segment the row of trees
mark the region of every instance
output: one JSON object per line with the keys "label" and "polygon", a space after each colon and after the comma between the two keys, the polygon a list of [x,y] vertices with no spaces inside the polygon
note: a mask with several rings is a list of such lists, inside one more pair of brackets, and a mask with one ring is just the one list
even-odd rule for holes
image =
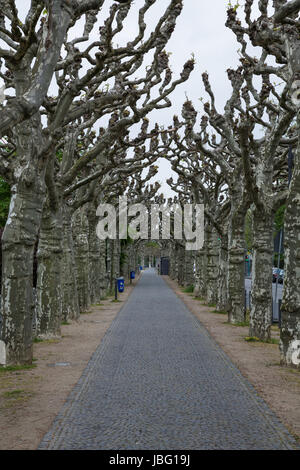
{"label": "row of trees", "polygon": [[[186,62],[179,77],[173,80],[165,48],[175,28],[176,20],[182,9],[182,0],[171,0],[152,31],[148,34],[144,17],[157,0],[145,0],[138,12],[137,34],[122,46],[117,45],[118,36],[122,31],[132,6],[131,1],[114,3],[95,36],[95,31],[104,0],[84,0],[68,2],[61,0],[33,0],[22,23],[14,1],[4,2],[0,15],[1,59],[0,77],[3,81],[0,132],[2,137],[1,146],[0,175],[11,187],[11,198],[8,217],[2,237],[2,296],[1,363],[8,364],[30,363],[32,359],[32,318],[34,313],[33,282],[33,269],[35,249],[38,240],[36,294],[37,334],[43,337],[59,334],[61,319],[74,318],[106,289],[104,279],[108,271],[113,279],[120,250],[114,243],[110,243],[111,254],[105,257],[115,266],[104,267],[104,253],[107,248],[96,237],[96,208],[100,202],[114,201],[128,189],[128,196],[134,200],[153,196],[158,189],[157,185],[146,189],[145,184],[156,172],[154,150],[158,143],[155,130],[149,132],[146,115],[153,110],[171,106],[169,96],[176,87],[187,80],[193,68],[193,59]],[[130,129],[141,122],[137,138],[130,138]],[[81,34],[72,39],[72,27],[80,27],[84,18]],[[149,165],[149,176],[143,177],[141,173]]]}
{"label": "row of trees", "polygon": [[[151,131],[146,115],[153,110],[171,106],[170,95],[176,87],[188,79],[194,65],[193,60],[187,61],[179,78],[173,80],[165,49],[182,9],[182,0],[172,0],[148,37],[145,18],[157,0],[145,0],[139,10],[137,36],[121,47],[114,45],[132,7],[131,1],[113,3],[95,41],[93,35],[104,0],[65,2],[61,0],[32,0],[24,24],[20,20],[14,1],[5,2],[0,17],[0,33],[3,44],[0,77],[3,81],[0,130],[2,137],[1,146],[0,175],[10,187],[11,197],[8,217],[2,237],[2,320],[0,350],[0,364],[28,364],[32,361],[33,318],[36,314],[36,334],[42,338],[60,335],[60,321],[74,318],[107,293],[120,272],[126,274],[138,264],[138,253],[145,253],[145,243],[128,240],[99,240],[96,235],[98,203],[118,204],[118,196],[126,193],[129,203],[162,203],[163,195],[158,196],[159,185],[147,184],[157,171],[155,164],[160,157],[168,158],[179,179],[167,181],[178,196],[173,202],[205,203],[205,242],[202,250],[194,253],[185,250],[185,241],[170,241],[171,275],[182,283],[195,285],[195,292],[228,313],[230,323],[241,323],[245,318],[244,277],[245,243],[245,217],[251,211],[253,256],[252,301],[250,316],[250,335],[269,341],[272,318],[273,225],[275,212],[285,203],[285,273],[280,346],[283,363],[291,365],[295,339],[300,340],[300,239],[300,169],[298,81],[300,77],[299,1],[273,0],[259,0],[259,17],[254,19],[253,0],[246,0],[243,19],[238,18],[238,6],[229,6],[227,25],[234,33],[240,46],[240,67],[226,71],[233,90],[223,111],[219,112],[207,72],[201,76],[208,97],[198,131],[197,112],[189,99],[183,104],[181,118],[176,116],[167,130],[156,125]],[[85,19],[81,36],[71,39],[71,28],[79,23],[83,15]],[[33,274],[36,251],[36,300],[34,301]],[[150,55],[152,63],[145,67],[145,61]],[[295,154],[292,172],[291,148]],[[5,94],[6,89],[14,89],[14,94]],[[259,59],[253,55],[253,46],[258,53]],[[146,177],[143,171],[148,165],[149,169]]]}
{"label": "row of trees", "polygon": [[[214,94],[207,72],[201,76],[209,99],[204,104],[204,113],[201,118],[199,132],[196,128],[197,113],[191,101],[187,100],[182,107],[181,120],[175,115],[173,124],[162,136],[166,154],[178,176],[177,181],[168,180],[170,187],[178,193],[181,202],[203,203],[205,207],[205,242],[202,250],[196,254],[195,293],[217,305],[217,309],[227,311],[230,323],[242,323],[245,319],[244,269],[245,257],[245,217],[251,211],[253,260],[252,275],[252,295],[249,335],[266,341],[270,339],[272,319],[272,278],[274,213],[285,204],[284,228],[285,238],[285,276],[283,297],[281,309],[282,314],[280,347],[282,362],[291,366],[293,354],[300,338],[300,224],[300,182],[299,107],[300,49],[298,12],[300,8],[299,2],[273,1],[273,10],[268,0],[262,0],[258,4],[260,15],[254,20],[253,1],[246,0],[243,19],[238,17],[238,6],[228,8],[227,26],[233,31],[240,46],[240,67],[226,70],[233,91],[222,112],[218,111]],[[184,246],[178,240],[173,248],[184,254]],[[260,55],[255,58],[253,50]]]}

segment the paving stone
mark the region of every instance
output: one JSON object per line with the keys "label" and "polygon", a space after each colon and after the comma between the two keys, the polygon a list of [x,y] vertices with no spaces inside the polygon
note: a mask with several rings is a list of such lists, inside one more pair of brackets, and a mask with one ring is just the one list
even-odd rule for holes
{"label": "paving stone", "polygon": [[243,376],[204,328],[163,280],[152,270],[144,272],[141,279],[128,300],[114,320],[50,429],[41,442],[38,449],[115,449],[119,450],[134,449],[172,450],[189,449],[298,449],[296,442],[248,381]]}

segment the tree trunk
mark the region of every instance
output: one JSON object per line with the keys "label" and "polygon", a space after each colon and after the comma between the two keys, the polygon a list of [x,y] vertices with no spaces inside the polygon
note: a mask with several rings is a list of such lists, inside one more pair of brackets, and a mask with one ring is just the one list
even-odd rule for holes
{"label": "tree trunk", "polygon": [[187,286],[191,286],[195,284],[194,267],[194,252],[192,251],[185,250],[184,256],[184,285]]}
{"label": "tree trunk", "polygon": [[88,233],[88,223],[84,208],[82,207],[73,214],[72,223],[72,228],[75,252],[75,259],[77,279],[79,306],[81,312],[85,311],[90,307],[89,284],[89,256]]}
{"label": "tree trunk", "polygon": [[199,297],[206,300],[207,296],[207,244],[206,246],[207,240],[207,234],[205,230],[204,235],[204,244],[203,248],[199,251]]}
{"label": "tree trunk", "polygon": [[183,246],[179,244],[177,246],[177,283],[178,281],[179,285],[184,286],[184,281],[185,261],[185,250]]}
{"label": "tree trunk", "polygon": [[227,307],[228,313],[228,318],[229,322],[234,324],[244,322],[245,318],[245,252],[245,216],[247,208],[243,206],[239,206],[232,197],[232,207],[229,220],[228,243],[228,272],[227,283],[228,303]]}
{"label": "tree trunk", "polygon": [[38,261],[37,282],[37,325],[38,323],[37,336],[44,339],[61,337],[62,308],[62,296],[61,281],[62,277],[61,273],[62,263],[62,240],[63,236],[62,227],[62,220],[61,207],[57,210],[50,208],[47,199],[43,212],[40,231],[37,257]]}
{"label": "tree trunk", "polygon": [[198,250],[195,254],[195,272],[194,289],[194,293],[195,297],[198,297],[200,293],[200,274],[201,276],[200,269],[200,254]]}
{"label": "tree trunk", "polygon": [[100,281],[100,299],[105,298],[107,295],[109,290],[108,273],[107,269],[106,248],[106,241],[104,240],[100,240],[100,257],[99,261]]}
{"label": "tree trunk", "polygon": [[217,296],[218,288],[217,290],[218,270],[218,237],[216,231],[211,225],[207,224],[206,230],[207,234],[207,241],[206,239],[207,249],[207,302],[210,304],[217,304]]}
{"label": "tree trunk", "polygon": [[62,318],[65,323],[69,320],[78,320],[80,315],[77,280],[74,243],[72,233],[72,216],[70,208],[64,205],[63,210],[63,245],[62,268],[61,286],[62,292]]}
{"label": "tree trunk", "polygon": [[0,359],[0,363],[8,365],[21,364],[30,364],[32,360],[32,321],[34,308],[33,299],[33,263],[34,249],[39,229],[45,193],[44,179],[35,168],[28,167],[23,170],[18,182],[12,189],[12,195],[7,222],[2,237],[2,316],[3,322],[1,332],[2,353]]}
{"label": "tree trunk", "polygon": [[[280,343],[281,363],[288,366],[300,368],[300,286],[300,187],[300,140],[295,157],[293,174],[289,190],[286,206],[284,225],[284,243],[285,263],[283,296],[281,308],[281,328]],[[300,127],[300,116],[298,112],[298,130]]]}
{"label": "tree trunk", "polygon": [[219,261],[217,289],[218,289],[217,294],[217,301],[216,310],[220,312],[228,311],[227,310],[228,301],[227,288],[228,262],[228,239],[227,235],[223,235],[221,240],[221,244],[219,250]]}
{"label": "tree trunk", "polygon": [[16,126],[14,131],[17,139],[17,153],[15,171],[15,178],[16,182],[11,189],[12,194],[8,217],[2,237],[2,323],[0,346],[0,364],[12,365],[17,364],[30,364],[32,360],[32,323],[34,311],[33,290],[33,271],[34,249],[37,238],[45,196],[45,173],[47,161],[47,156],[40,160],[40,152],[43,141],[41,131],[40,117],[38,114],[23,123]]}
{"label": "tree trunk", "polygon": [[271,336],[272,312],[272,281],[273,247],[273,215],[271,210],[258,210],[256,207],[253,212],[253,246],[254,252],[252,270],[252,297],[250,316],[250,322],[249,335],[264,340],[269,340]]}
{"label": "tree trunk", "polygon": [[89,228],[88,232],[89,254],[89,288],[90,300],[93,304],[100,301],[101,293],[101,281],[100,248],[100,241],[96,233],[97,220],[96,211],[94,204],[90,204],[88,212],[88,220]]}

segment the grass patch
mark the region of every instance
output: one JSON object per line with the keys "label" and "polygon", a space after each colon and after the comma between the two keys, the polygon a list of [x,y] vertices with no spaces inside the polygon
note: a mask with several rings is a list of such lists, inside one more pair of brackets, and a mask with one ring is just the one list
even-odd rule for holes
{"label": "grass patch", "polygon": [[[33,343],[46,343],[44,344],[51,343],[57,343],[61,340],[60,339],[50,338],[51,339],[35,338],[33,341]],[[62,323],[62,325],[65,324],[70,324],[68,323]]]}
{"label": "grass patch", "polygon": [[67,321],[64,321],[60,324],[62,325],[66,326],[64,325],[69,325],[71,324]]}
{"label": "grass patch", "polygon": [[248,327],[249,327],[250,324],[249,321],[245,320],[247,321],[241,322],[240,322],[233,324],[233,326]]}
{"label": "grass patch", "polygon": [[258,342],[262,341],[257,337],[253,336],[251,337],[245,337],[244,340],[248,342]]}
{"label": "grass patch", "polygon": [[286,368],[287,371],[293,374],[298,374],[299,376],[300,372],[300,369],[299,368],[295,369],[297,368]]}
{"label": "grass patch", "polygon": [[216,307],[216,303],[208,303],[207,306],[210,307],[214,307],[215,308]]}
{"label": "grass patch", "polygon": [[82,314],[80,315],[90,314],[94,312],[91,311],[85,311],[80,313]]}
{"label": "grass patch", "polygon": [[4,398],[14,398],[20,396],[20,394],[26,393],[25,392],[25,391],[21,389],[17,390],[15,390],[4,392],[3,395]]}
{"label": "grass patch", "polygon": [[279,339],[273,338],[272,338],[268,340],[262,340],[257,337],[253,336],[255,337],[244,337],[245,341],[250,342],[258,342],[270,344],[279,344]]}
{"label": "grass patch", "polygon": [[228,315],[226,314],[229,312],[223,311],[214,310],[212,313],[220,314],[224,315]]}
{"label": "grass patch", "polygon": [[223,323],[226,324],[237,327],[249,327],[249,323],[247,320],[243,322],[232,323],[228,321],[226,322]]}
{"label": "grass patch", "polygon": [[25,365],[7,366],[1,366],[0,369],[0,373],[12,372],[16,371],[27,370],[32,369],[36,367],[36,364],[23,364]]}
{"label": "grass patch", "polygon": [[37,338],[34,338],[33,343],[39,343],[45,341],[43,339],[39,338],[35,337]]}
{"label": "grass patch", "polygon": [[114,303],[121,302],[123,301],[116,299],[118,300],[114,299],[110,301],[112,302],[116,302]]}
{"label": "grass patch", "polygon": [[186,287],[183,289],[184,294],[185,293],[193,293],[194,289],[194,285],[190,285]]}
{"label": "grass patch", "polygon": [[275,338],[272,338],[266,341],[263,341],[270,344],[279,344],[279,339]]}

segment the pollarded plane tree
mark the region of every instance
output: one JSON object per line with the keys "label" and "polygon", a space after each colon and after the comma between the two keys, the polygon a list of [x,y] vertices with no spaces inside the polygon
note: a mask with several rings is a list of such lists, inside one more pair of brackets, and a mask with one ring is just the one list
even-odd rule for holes
{"label": "pollarded plane tree", "polygon": [[[22,138],[19,128],[11,140],[19,139],[27,153],[26,159],[20,148],[16,152],[16,159],[9,158],[9,162],[5,166],[5,172],[11,175],[14,190],[9,221],[4,233],[3,254],[7,262],[3,263],[6,280],[3,284],[3,315],[2,344],[4,351],[2,362],[11,363],[19,363],[30,362],[32,352],[30,327],[32,279],[31,266],[32,252],[40,224],[46,189],[44,182],[46,179],[48,196],[51,192],[49,212],[56,224],[61,217],[59,201],[65,191],[75,183],[89,163],[105,152],[122,133],[126,134],[130,126],[136,123],[151,110],[170,106],[169,94],[181,83],[187,80],[193,67],[193,60],[186,63],[179,79],[172,82],[172,77],[167,61],[167,56],[163,50],[174,29],[177,17],[181,11],[183,3],[179,0],[172,0],[150,37],[143,41],[146,27],[144,20],[145,15],[154,1],[148,0],[139,11],[139,31],[137,37],[123,47],[113,47],[112,40],[121,30],[131,4],[112,6],[107,20],[100,29],[99,41],[90,42],[89,37],[97,18],[98,9],[88,13],[82,37],[73,40],[65,39],[62,55],[56,65],[56,84],[59,90],[56,97],[47,96],[39,113],[34,115],[35,127],[27,120],[27,129]],[[79,119],[91,114],[95,125],[96,121],[107,114],[112,114],[115,109],[119,109],[116,121],[108,126],[97,143],[73,163],[67,158],[63,158],[61,164],[62,171],[58,182],[54,177],[57,160],[56,148],[57,142],[69,129]],[[153,62],[140,79],[131,77],[142,67],[143,57],[149,51],[153,51]],[[151,96],[150,90],[161,83],[158,97]],[[46,114],[47,125],[42,129],[41,114]],[[13,293],[17,287],[19,292],[23,292],[18,301]],[[109,79],[114,79],[114,87],[108,91]],[[26,259],[24,266],[19,264],[19,259]],[[81,42],[81,51],[75,46]],[[27,224],[31,219],[30,230]],[[35,145],[31,145],[34,137]],[[14,237],[18,229],[19,235]],[[12,83],[16,80],[13,75]],[[17,178],[21,174],[25,177]]]}
{"label": "pollarded plane tree", "polygon": [[[273,254],[273,220],[276,209],[285,202],[288,186],[288,170],[282,185],[277,187],[278,172],[286,163],[287,146],[295,143],[297,136],[293,133],[295,117],[298,111],[292,89],[296,74],[294,63],[299,55],[299,21],[295,19],[298,11],[294,2],[291,18],[284,17],[286,22],[278,26],[278,17],[281,18],[288,4],[282,1],[274,1],[271,15],[268,0],[259,1],[260,17],[254,22],[251,18],[253,1],[245,1],[245,26],[238,18],[236,9],[229,9],[227,25],[235,34],[240,45],[241,64],[245,85],[241,91],[242,106],[238,101],[234,105],[239,117],[238,129],[245,182],[253,203],[253,244],[254,252],[252,282],[252,306],[250,314],[250,335],[265,340],[269,340],[272,317],[272,288],[271,277]],[[260,56],[258,60],[250,54],[248,48],[249,43],[260,48]],[[297,246],[293,227],[291,238]],[[262,138],[258,136],[258,127],[262,134]],[[289,241],[287,240],[287,252],[289,252]],[[256,85],[259,79],[260,85]]]}

